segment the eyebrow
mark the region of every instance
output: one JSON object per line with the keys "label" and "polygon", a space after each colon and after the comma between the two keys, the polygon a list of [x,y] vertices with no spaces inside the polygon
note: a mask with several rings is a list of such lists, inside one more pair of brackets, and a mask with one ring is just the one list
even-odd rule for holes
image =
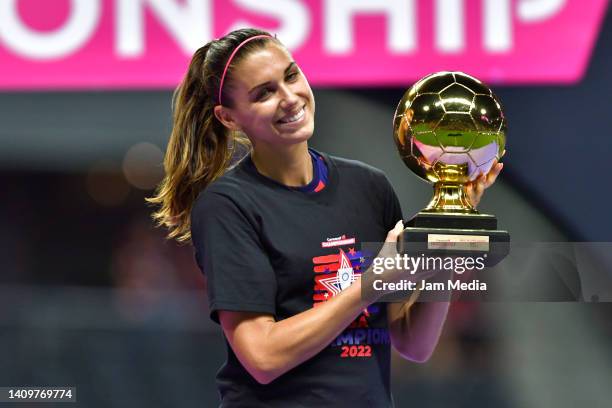
{"label": "eyebrow", "polygon": [[[272,82],[270,81],[266,81],[268,82],[262,83],[260,84],[255,86],[248,91],[248,94],[251,94],[258,89],[268,85]],[[291,61],[289,65],[287,67],[284,72],[284,75],[287,75],[292,68],[297,65],[296,64],[295,61]]]}

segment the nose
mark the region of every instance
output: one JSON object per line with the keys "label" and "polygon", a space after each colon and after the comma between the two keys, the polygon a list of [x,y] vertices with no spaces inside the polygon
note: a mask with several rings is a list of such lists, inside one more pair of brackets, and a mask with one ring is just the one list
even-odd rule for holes
{"label": "nose", "polygon": [[287,85],[283,85],[281,88],[281,98],[280,107],[286,111],[290,111],[294,109],[299,103],[299,98],[297,94]]}

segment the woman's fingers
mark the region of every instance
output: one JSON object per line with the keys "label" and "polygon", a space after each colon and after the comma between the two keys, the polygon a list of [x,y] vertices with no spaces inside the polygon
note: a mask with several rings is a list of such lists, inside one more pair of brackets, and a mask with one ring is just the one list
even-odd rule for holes
{"label": "woman's fingers", "polygon": [[503,163],[500,163],[496,160],[490,171],[488,173],[486,177],[485,184],[485,188],[487,188],[491,186],[496,180],[500,173],[503,168]]}
{"label": "woman's fingers", "polygon": [[385,242],[397,242],[397,240],[399,236],[404,229],[404,227],[403,220],[399,220],[396,224],[393,229],[389,231],[385,240]]}
{"label": "woman's fingers", "polygon": [[470,182],[466,186],[466,193],[470,202],[471,202],[472,206],[476,207],[480,200],[483,190],[484,190],[482,185],[483,183],[483,175],[484,174],[480,173],[477,178]]}
{"label": "woman's fingers", "polygon": [[486,177],[483,173],[475,180],[474,187],[474,194],[478,197],[478,201],[480,198],[484,191],[486,182]]}
{"label": "woman's fingers", "polygon": [[475,183],[476,179],[466,185],[465,190],[466,188],[466,193],[468,197],[473,206],[477,205],[475,193]]}
{"label": "woman's fingers", "polygon": [[466,193],[470,201],[475,208],[480,201],[484,192],[484,190],[491,186],[496,180],[500,173],[503,168],[503,163],[500,163],[496,160],[495,160],[492,167],[487,174],[480,173],[476,179],[466,185]]}

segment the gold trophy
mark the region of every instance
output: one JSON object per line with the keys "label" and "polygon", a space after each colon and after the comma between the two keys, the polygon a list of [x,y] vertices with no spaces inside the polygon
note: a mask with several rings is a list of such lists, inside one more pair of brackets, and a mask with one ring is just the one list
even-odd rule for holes
{"label": "gold trophy", "polygon": [[487,265],[493,265],[507,255],[509,240],[509,232],[497,230],[497,218],[493,215],[481,214],[470,204],[465,191],[465,184],[490,171],[496,159],[501,159],[505,146],[506,119],[498,99],[487,86],[477,79],[461,72],[440,72],[423,77],[407,91],[399,102],[394,118],[394,139],[401,157],[406,165],[421,178],[434,184],[434,195],[428,206],[405,223],[406,227],[398,241],[398,251],[410,253],[409,246],[420,249],[453,253],[489,253]]}

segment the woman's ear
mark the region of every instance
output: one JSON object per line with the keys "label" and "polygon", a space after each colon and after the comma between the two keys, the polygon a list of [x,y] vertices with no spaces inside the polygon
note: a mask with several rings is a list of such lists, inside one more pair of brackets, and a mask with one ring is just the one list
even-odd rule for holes
{"label": "woman's ear", "polygon": [[227,128],[232,131],[241,131],[240,127],[233,117],[233,112],[228,108],[221,105],[216,105],[213,110],[216,118]]}

